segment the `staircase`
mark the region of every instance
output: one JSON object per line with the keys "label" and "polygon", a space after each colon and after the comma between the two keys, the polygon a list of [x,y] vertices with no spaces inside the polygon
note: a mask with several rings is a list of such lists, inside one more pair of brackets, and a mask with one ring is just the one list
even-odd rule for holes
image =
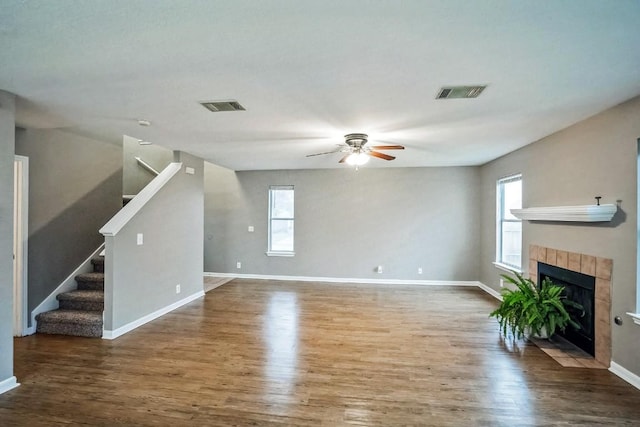
{"label": "staircase", "polygon": [[104,257],[99,257],[91,260],[94,272],[81,274],[75,277],[78,289],[55,296],[59,302],[59,309],[38,314],[36,317],[38,333],[69,335],[87,337],[101,337],[103,330],[104,290]]}

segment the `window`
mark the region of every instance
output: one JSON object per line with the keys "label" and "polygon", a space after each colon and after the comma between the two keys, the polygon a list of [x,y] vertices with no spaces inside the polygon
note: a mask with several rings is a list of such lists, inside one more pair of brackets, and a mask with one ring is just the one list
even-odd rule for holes
{"label": "window", "polygon": [[269,219],[268,248],[267,255],[280,256],[294,256],[294,190],[293,186],[269,186]]}
{"label": "window", "polygon": [[[636,308],[635,313],[627,313],[632,317],[635,324],[640,325],[640,210],[637,210],[638,214],[637,223],[637,243],[636,262],[637,266],[636,273]],[[640,169],[635,169],[637,170],[636,181],[638,186],[636,187],[637,191],[637,207],[640,208]],[[637,166],[640,168],[640,138],[637,141]]]}
{"label": "window", "polygon": [[496,262],[505,266],[519,270],[521,269],[522,235],[522,222],[511,213],[510,209],[517,209],[522,207],[522,176],[519,174],[498,180],[497,185],[497,239]]}

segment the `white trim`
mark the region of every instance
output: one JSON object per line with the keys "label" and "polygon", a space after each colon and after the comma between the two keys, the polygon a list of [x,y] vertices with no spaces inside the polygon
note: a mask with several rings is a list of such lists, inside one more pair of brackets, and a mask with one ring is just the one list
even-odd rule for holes
{"label": "white trim", "polygon": [[226,278],[233,279],[238,277],[239,276],[235,274],[221,273],[205,272],[204,271],[203,276],[207,277],[222,278]]}
{"label": "white trim", "polygon": [[204,272],[204,276],[215,277],[256,279],[294,281],[307,281],[318,282],[341,283],[383,284],[401,284],[431,286],[468,286],[477,287],[499,300],[502,300],[501,293],[478,281],[449,281],[427,280],[378,279],[354,278],[310,277],[312,276],[287,276],[269,275],[224,273]]}
{"label": "white trim", "polygon": [[300,276],[272,275],[226,273],[205,272],[204,275],[209,276],[238,278],[291,281],[319,282],[338,283],[380,284],[416,285],[429,286],[479,286],[479,282],[475,281],[453,281],[431,280],[415,280],[393,279],[346,278],[326,277]]}
{"label": "white trim", "polygon": [[635,313],[627,312],[626,314],[632,317],[634,323],[638,325],[640,325],[640,313]]}
{"label": "white trim", "polygon": [[185,298],[140,318],[114,330],[103,330],[102,338],[111,340],[127,333],[141,326],[166,314],[172,311],[205,295],[204,291],[201,290]]}
{"label": "white trim", "polygon": [[35,317],[40,313],[58,309],[59,305],[58,301],[56,297],[58,294],[71,291],[77,289],[77,284],[75,280],[76,276],[83,273],[91,272],[93,268],[90,261],[97,256],[104,249],[104,242],[65,279],[31,312],[31,327],[26,331],[28,336],[36,332],[36,322]]}
{"label": "white trim", "polygon": [[142,166],[145,169],[153,174],[153,175],[158,176],[159,172],[154,168],[138,156],[134,157],[138,164]]}
{"label": "white trim", "polygon": [[1,381],[0,382],[0,394],[2,394],[19,386],[21,384],[17,382],[17,377],[13,376]]}
{"label": "white trim", "polygon": [[[522,200],[522,186],[523,180],[522,173],[518,173],[498,179],[496,183],[496,248],[495,246],[496,254],[495,258],[498,264],[503,265],[507,265],[500,262],[503,258],[502,250],[504,245],[504,223],[522,223],[522,220],[507,219],[505,218],[506,212],[505,185],[511,183],[520,182],[520,203]],[[519,262],[522,266],[522,224],[520,227],[520,257]]]}
{"label": "white trim", "polygon": [[103,236],[115,236],[141,209],[174,175],[180,171],[182,167],[182,163],[171,163],[157,176],[146,186],[128,203],[109,220],[99,231]]}
{"label": "white trim", "polygon": [[17,206],[14,206],[14,222],[16,213],[20,216],[18,224],[14,224],[14,249],[18,249],[14,258],[14,299],[14,336],[25,336],[29,334],[28,321],[29,317],[28,310],[28,241],[29,175],[29,158],[21,155],[14,155],[14,167],[19,163],[20,177],[20,183],[16,181],[15,186],[18,190],[14,196],[14,205],[18,196]]}
{"label": "white trim", "polygon": [[502,301],[503,299],[502,295],[497,291],[490,287],[480,282],[477,282],[477,286],[481,289],[483,290],[487,293],[499,300]]}
{"label": "white trim", "polygon": [[560,221],[583,222],[606,222],[612,219],[617,210],[617,205],[613,204],[606,204],[602,205],[559,206],[547,207],[534,207],[519,209],[511,209],[511,213],[519,219],[533,221],[537,220],[542,221]]}
{"label": "white trim", "polygon": [[635,387],[640,389],[640,376],[637,375],[628,370],[615,362],[612,361],[610,365],[609,371],[613,373]]}
{"label": "white trim", "polygon": [[203,287],[206,293],[219,287],[227,283],[235,278],[235,276],[229,277],[225,277],[219,276],[214,273],[210,273],[206,272],[202,275],[206,277],[223,278],[224,278],[229,280],[224,280],[214,285],[206,283],[203,283]]}
{"label": "white trim", "polygon": [[520,274],[524,273],[521,269],[502,263],[496,261],[492,263],[495,267],[499,269],[510,273],[515,271],[516,272]]}
{"label": "white trim", "polygon": [[291,251],[269,251],[265,252],[265,254],[270,257],[293,257],[295,256],[295,252]]}
{"label": "white trim", "polygon": [[[295,255],[294,249],[295,247],[295,190],[294,185],[270,185],[268,192],[268,226],[267,247],[266,256],[274,256],[291,257]],[[289,221],[293,223],[292,238],[292,250],[288,251],[276,251],[272,250],[272,229],[273,221]],[[291,191],[293,194],[293,217],[273,217],[273,213],[274,191]]]}

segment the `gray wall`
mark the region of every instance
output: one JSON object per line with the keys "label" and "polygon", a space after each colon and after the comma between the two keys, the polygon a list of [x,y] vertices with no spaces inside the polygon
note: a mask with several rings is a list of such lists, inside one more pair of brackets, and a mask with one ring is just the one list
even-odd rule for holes
{"label": "gray wall", "polygon": [[[115,236],[106,238],[105,317],[105,330],[113,331],[167,306],[203,290],[203,184],[203,160],[183,153],[178,153],[175,160],[183,163],[182,168]],[[143,233],[143,245],[136,245],[137,233]],[[186,166],[195,168],[195,175],[185,174]],[[181,294],[176,294],[176,284],[181,284]]]}
{"label": "gray wall", "polygon": [[123,159],[122,163],[123,171],[123,195],[135,195],[150,182],[156,176],[138,164],[135,159],[136,155],[158,171],[162,171],[173,159],[173,151],[156,145],[140,145],[138,139],[127,136],[123,136]]}
{"label": "gray wall", "polygon": [[15,96],[0,90],[0,382],[7,380],[13,376],[13,173],[15,130]]}
{"label": "gray wall", "polygon": [[122,170],[122,150],[119,146],[94,140],[58,130],[17,130],[15,153],[29,157],[29,187],[28,304],[30,312],[39,304],[103,242],[103,238],[97,231],[121,208]]}
{"label": "gray wall", "polygon": [[[213,272],[351,278],[447,280],[477,280],[479,244],[479,228],[477,222],[479,169],[475,167],[437,168],[388,168],[382,169],[362,168],[357,172],[352,168],[325,170],[253,171],[234,172],[207,163],[205,170],[205,271]],[[295,185],[295,258],[265,256],[267,247],[268,185]],[[384,265],[383,275],[374,272],[376,265]],[[252,224],[256,231],[250,234],[246,228]],[[242,270],[236,270],[236,261],[242,262]],[[422,276],[416,271],[423,267]]]}
{"label": "gray wall", "polygon": [[523,174],[523,207],[593,204],[595,195],[603,196],[602,203],[615,203],[619,200],[619,210],[612,223],[599,224],[523,222],[523,263],[527,269],[528,245],[533,244],[613,259],[612,296],[612,316],[622,316],[625,325],[617,326],[612,321],[613,361],[640,376],[640,328],[624,313],[636,311],[637,193],[637,140],[640,136],[640,97],[613,108],[485,165],[481,169],[481,194],[483,202],[481,217],[482,242],[481,251],[481,281],[497,290],[500,272],[491,263],[495,257],[495,187],[497,178],[518,172]]}

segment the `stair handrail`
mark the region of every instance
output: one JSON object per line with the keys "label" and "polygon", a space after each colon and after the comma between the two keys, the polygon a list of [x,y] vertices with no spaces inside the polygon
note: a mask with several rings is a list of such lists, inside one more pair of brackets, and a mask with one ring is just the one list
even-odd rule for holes
{"label": "stair handrail", "polygon": [[156,176],[158,176],[160,172],[159,172],[140,157],[135,155],[135,159],[139,165]]}
{"label": "stair handrail", "polygon": [[146,186],[127,204],[110,219],[99,231],[103,236],[115,236],[142,208],[148,201],[152,199],[155,194],[159,192],[162,188],[175,174],[181,170],[182,166],[182,162],[172,162],[157,176]]}

